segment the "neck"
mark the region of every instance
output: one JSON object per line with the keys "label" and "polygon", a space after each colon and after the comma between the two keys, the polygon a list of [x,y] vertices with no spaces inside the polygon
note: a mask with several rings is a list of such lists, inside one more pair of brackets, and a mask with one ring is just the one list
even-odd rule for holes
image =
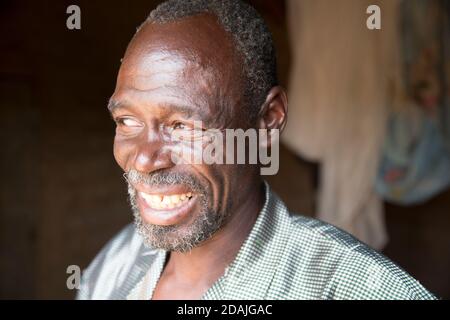
{"label": "neck", "polygon": [[239,204],[239,208],[234,209],[229,220],[215,235],[201,245],[187,253],[171,252],[164,272],[176,277],[177,281],[188,284],[202,285],[208,288],[223,274],[226,267],[233,261],[252,229],[264,202],[264,193],[261,187],[261,181],[259,181],[247,189],[252,191],[244,197],[244,202]]}

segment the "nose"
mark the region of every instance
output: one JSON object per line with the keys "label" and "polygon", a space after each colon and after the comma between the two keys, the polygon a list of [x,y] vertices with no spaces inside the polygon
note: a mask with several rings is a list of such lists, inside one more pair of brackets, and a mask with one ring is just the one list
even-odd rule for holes
{"label": "nose", "polygon": [[147,135],[137,139],[132,147],[131,157],[129,159],[130,163],[127,167],[130,169],[133,168],[139,172],[147,174],[158,170],[170,168],[174,165],[170,156],[170,146],[163,141],[157,131],[153,130],[148,130]]}

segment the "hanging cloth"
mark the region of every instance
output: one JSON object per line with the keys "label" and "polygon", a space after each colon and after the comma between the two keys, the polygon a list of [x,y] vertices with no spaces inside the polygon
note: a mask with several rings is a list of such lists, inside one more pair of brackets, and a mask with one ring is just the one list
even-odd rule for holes
{"label": "hanging cloth", "polygon": [[449,94],[448,83],[450,72],[450,53],[448,45],[450,38],[448,19],[450,5],[445,1],[438,1],[409,0],[401,2],[402,32],[401,42],[402,62],[402,72],[405,94],[405,104],[399,108],[395,108],[391,114],[376,185],[378,193],[391,202],[402,205],[413,205],[423,203],[444,190],[450,185],[450,163],[449,132],[448,128],[450,112],[448,101]]}
{"label": "hanging cloth", "polygon": [[[396,16],[398,0],[342,0],[338,1],[320,0],[288,0],[288,15],[293,59],[289,89],[289,118],[283,140],[289,148],[308,160],[319,162],[321,169],[317,203],[317,217],[349,232],[376,249],[382,249],[387,240],[382,201],[376,192],[374,186],[388,111],[397,63],[395,45],[397,41]],[[366,9],[373,4],[380,6],[382,14],[382,30],[368,30]]]}

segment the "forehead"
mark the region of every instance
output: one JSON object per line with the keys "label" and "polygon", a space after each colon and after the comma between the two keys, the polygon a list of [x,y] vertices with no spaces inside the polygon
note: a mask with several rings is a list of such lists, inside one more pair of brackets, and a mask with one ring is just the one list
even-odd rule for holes
{"label": "forehead", "polygon": [[117,81],[115,96],[136,94],[147,99],[163,99],[195,100],[196,105],[203,101],[208,104],[216,102],[221,99],[237,99],[240,95],[240,73],[236,68],[239,57],[236,53],[231,38],[216,21],[214,17],[209,15],[200,15],[175,22],[163,24],[148,24],[142,27],[130,43],[122,63]]}
{"label": "forehead", "polygon": [[182,19],[170,23],[160,24],[156,24],[148,23],[143,26],[131,41],[126,54],[125,59],[129,55],[138,51],[148,52],[153,50],[164,49],[168,51],[176,51],[184,54],[191,59],[195,59],[198,63],[205,64],[216,64],[219,66],[227,62],[231,62],[234,57],[234,44],[231,36],[220,26],[215,17],[209,14],[202,14]]}

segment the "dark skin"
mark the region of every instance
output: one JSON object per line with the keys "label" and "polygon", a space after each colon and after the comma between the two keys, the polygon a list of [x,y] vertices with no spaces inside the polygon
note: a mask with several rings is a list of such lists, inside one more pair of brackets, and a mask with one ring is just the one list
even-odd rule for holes
{"label": "dark skin", "polygon": [[[114,143],[114,153],[116,160],[124,171],[134,169],[142,173],[149,174],[158,170],[189,172],[205,183],[212,192],[212,205],[215,213],[226,211],[230,214],[224,226],[211,237],[187,253],[171,252],[153,294],[153,299],[199,299],[223,274],[226,267],[233,261],[252,228],[264,202],[264,197],[259,169],[257,165],[183,164],[174,165],[169,156],[171,145],[163,139],[159,131],[161,125],[190,127],[193,120],[201,120],[207,128],[249,128],[244,116],[242,99],[243,93],[243,81],[240,70],[242,63],[241,57],[234,48],[230,36],[222,29],[213,16],[204,14],[163,25],[145,25],[136,35],[130,43],[120,69],[115,91],[112,97],[111,112],[114,119],[119,123]],[[278,86],[271,89],[253,127],[265,129],[283,129],[286,121],[287,101],[285,91]],[[187,227],[197,213],[194,209],[190,217],[178,223]],[[124,118],[128,119],[125,127],[120,120]]]}

